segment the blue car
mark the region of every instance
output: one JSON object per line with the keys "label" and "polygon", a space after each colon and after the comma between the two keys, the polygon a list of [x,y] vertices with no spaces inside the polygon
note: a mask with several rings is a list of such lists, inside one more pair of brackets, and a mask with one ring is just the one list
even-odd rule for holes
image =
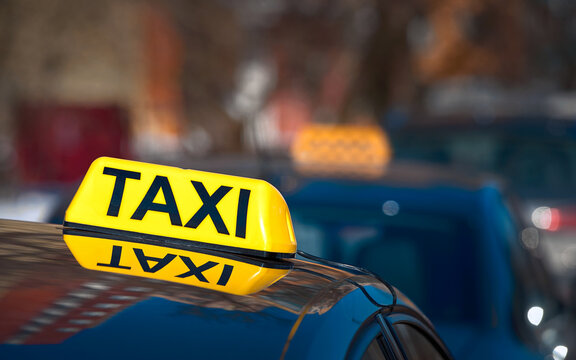
{"label": "blue car", "polygon": [[548,273],[537,256],[537,230],[529,228],[522,230],[513,214],[498,182],[477,178],[471,179],[442,168],[397,164],[388,167],[386,175],[377,179],[361,179],[298,177],[286,177],[278,183],[291,209],[296,234],[303,250],[336,261],[346,262],[368,269],[389,280],[404,291],[430,318],[457,359],[541,359],[555,351],[555,359],[563,358],[569,345],[557,328],[543,336],[551,321],[562,314]]}

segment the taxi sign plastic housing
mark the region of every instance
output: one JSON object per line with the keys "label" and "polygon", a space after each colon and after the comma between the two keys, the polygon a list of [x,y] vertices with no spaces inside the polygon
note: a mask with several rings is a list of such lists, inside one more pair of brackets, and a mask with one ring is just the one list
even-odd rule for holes
{"label": "taxi sign plastic housing", "polygon": [[378,127],[373,125],[353,124],[312,124],[300,131],[296,137],[291,148],[292,158],[297,169],[301,172],[309,174],[330,174],[368,176],[373,177],[381,176],[385,172],[385,167],[391,159],[392,151],[386,134]]}
{"label": "taxi sign plastic housing", "polygon": [[113,158],[103,157],[93,162],[66,212],[64,225],[66,229],[118,236],[135,243],[157,245],[186,250],[205,249],[270,258],[293,257],[296,251],[296,243],[288,208],[281,194],[270,184],[262,180],[191,170]]}

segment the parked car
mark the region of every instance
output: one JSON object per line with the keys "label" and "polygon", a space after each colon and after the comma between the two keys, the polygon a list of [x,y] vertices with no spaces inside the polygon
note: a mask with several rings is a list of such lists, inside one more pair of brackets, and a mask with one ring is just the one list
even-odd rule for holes
{"label": "parked car", "polygon": [[453,166],[468,172],[491,172],[505,178],[521,201],[521,213],[525,220],[544,231],[542,243],[550,268],[559,279],[564,300],[569,305],[576,304],[572,295],[576,274],[576,246],[573,241],[576,236],[576,121],[570,118],[524,117],[479,118],[439,118],[404,123],[400,126],[386,126],[396,159],[426,162]]}
{"label": "parked car", "polygon": [[536,359],[555,354],[557,360],[573,343],[572,319],[559,302],[553,280],[542,261],[539,246],[537,229],[521,226],[521,219],[515,218],[501,182],[481,177],[470,177],[443,167],[394,162],[388,166],[384,176],[377,178],[361,178],[293,176],[278,177],[278,185],[291,208],[295,231],[301,249],[334,261],[350,263],[368,269],[389,280],[404,291],[430,318],[457,359]]}

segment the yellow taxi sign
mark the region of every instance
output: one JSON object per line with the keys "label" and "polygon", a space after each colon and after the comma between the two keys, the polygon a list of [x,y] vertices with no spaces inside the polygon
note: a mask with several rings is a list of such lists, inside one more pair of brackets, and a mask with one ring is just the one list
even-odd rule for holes
{"label": "yellow taxi sign", "polygon": [[378,127],[373,125],[353,124],[312,124],[301,130],[296,137],[291,148],[292,157],[295,165],[298,170],[305,173],[322,174],[366,175],[379,176],[383,174],[386,164],[390,161],[392,151],[386,134]]}
{"label": "yellow taxi sign", "polygon": [[80,265],[88,269],[130,275],[168,281],[239,295],[251,294],[262,290],[276,282],[290,272],[292,266],[291,262],[277,260],[252,258],[233,254],[210,251],[198,252],[133,242],[125,239],[108,236],[99,237],[88,236],[80,231],[65,228],[64,235],[64,240]]}
{"label": "yellow taxi sign", "polygon": [[66,212],[64,226],[71,229],[122,236],[136,242],[145,242],[185,249],[201,248],[271,258],[292,257],[297,249],[288,208],[282,196],[272,185],[262,180],[191,170],[113,158],[102,157],[93,162]]}

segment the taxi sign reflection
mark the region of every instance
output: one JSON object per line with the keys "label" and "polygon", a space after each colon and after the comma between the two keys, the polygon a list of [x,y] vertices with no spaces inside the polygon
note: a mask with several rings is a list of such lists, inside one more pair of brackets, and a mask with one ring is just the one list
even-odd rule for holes
{"label": "taxi sign reflection", "polygon": [[109,236],[98,237],[88,236],[84,233],[65,228],[64,235],[64,240],[72,253],[81,266],[89,269],[131,275],[185,284],[238,295],[244,295],[257,292],[269,286],[289,273],[292,267],[292,263],[280,260],[261,259],[228,253],[215,252],[210,250],[198,251],[192,251],[134,242],[129,239],[116,238]]}

